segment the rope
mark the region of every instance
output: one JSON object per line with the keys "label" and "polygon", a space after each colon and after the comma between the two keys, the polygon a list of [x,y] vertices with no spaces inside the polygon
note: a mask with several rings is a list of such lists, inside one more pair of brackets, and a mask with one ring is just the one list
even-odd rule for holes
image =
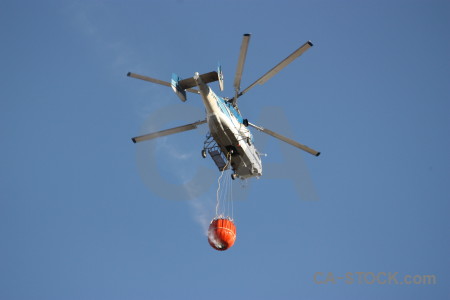
{"label": "rope", "polygon": [[[216,199],[217,197],[216,204],[216,217],[220,217],[222,215],[225,215],[225,211],[224,212],[223,210],[222,214],[219,214],[220,200],[221,198],[225,200],[223,201],[227,201],[226,196],[228,196],[231,203],[231,193],[226,193],[229,188],[231,178],[230,176],[230,180],[225,180],[224,185],[223,195],[220,197],[221,180],[225,171],[231,164],[231,153],[227,153],[227,162],[224,168],[222,169],[221,174],[218,179],[218,188],[216,194]],[[228,207],[224,206],[225,210]],[[228,205],[230,204],[228,203],[224,203]]]}
{"label": "rope", "polygon": [[231,206],[231,219],[234,220],[234,212],[233,201],[232,197],[233,193],[232,186],[233,186],[231,177],[231,175],[229,179],[230,183],[230,192],[229,194]]}

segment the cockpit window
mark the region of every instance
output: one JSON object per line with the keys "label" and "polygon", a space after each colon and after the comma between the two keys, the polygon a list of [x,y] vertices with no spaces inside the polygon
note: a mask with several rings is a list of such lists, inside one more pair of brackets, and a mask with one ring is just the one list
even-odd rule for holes
{"label": "cockpit window", "polygon": [[227,102],[226,103],[227,105],[230,110],[240,123],[244,122],[242,117],[238,112],[233,106],[231,103]]}

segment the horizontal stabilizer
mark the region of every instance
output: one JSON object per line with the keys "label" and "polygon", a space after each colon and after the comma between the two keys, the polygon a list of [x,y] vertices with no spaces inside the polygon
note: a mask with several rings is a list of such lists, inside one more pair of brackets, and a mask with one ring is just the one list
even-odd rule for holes
{"label": "horizontal stabilizer", "polygon": [[[205,84],[219,80],[218,74],[216,71],[212,71],[212,72],[201,74],[200,77]],[[182,89],[188,89],[197,86],[197,84],[193,77],[185,79],[179,81],[178,84]]]}

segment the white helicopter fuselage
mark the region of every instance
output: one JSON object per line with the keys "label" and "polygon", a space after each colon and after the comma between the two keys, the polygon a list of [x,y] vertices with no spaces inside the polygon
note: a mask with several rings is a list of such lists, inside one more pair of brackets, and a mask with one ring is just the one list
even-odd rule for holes
{"label": "white helicopter fuselage", "polygon": [[206,111],[206,118],[210,132],[212,136],[224,154],[232,154],[228,159],[237,177],[242,178],[258,177],[262,175],[262,165],[260,155],[254,145],[252,135],[249,129],[243,124],[243,120],[239,113],[235,110],[233,106],[224,99],[216,95],[212,89],[208,85],[203,82],[197,72],[194,77],[200,92]]}
{"label": "white helicopter fuselage", "polygon": [[[215,71],[203,74],[195,73],[194,77],[182,79],[176,74],[172,74],[171,82],[165,81],[129,72],[127,76],[170,87],[184,103],[187,99],[186,92],[200,94],[206,110],[206,119],[197,121],[192,123],[135,137],[131,139],[135,143],[190,130],[196,129],[198,125],[208,123],[210,133],[207,135],[201,155],[206,158],[208,152],[221,172],[231,167],[234,172],[232,178],[238,177],[243,179],[253,177],[258,177],[262,175],[262,166],[260,154],[253,144],[253,137],[247,126],[251,126],[257,130],[309,153],[315,156],[319,156],[320,152],[267,128],[250,123],[243,119],[237,107],[237,99],[255,86],[263,84],[314,45],[309,40],[245,89],[241,90],[240,86],[250,35],[244,33],[234,82],[235,95],[232,99],[228,99],[217,96],[207,83],[218,81],[220,89],[223,92],[223,78],[221,66]],[[197,86],[198,90],[193,88]]]}

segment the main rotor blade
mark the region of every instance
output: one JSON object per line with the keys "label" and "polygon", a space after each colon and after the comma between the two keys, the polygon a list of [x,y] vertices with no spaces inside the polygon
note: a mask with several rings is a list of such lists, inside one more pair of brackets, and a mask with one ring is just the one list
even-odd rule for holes
{"label": "main rotor blade", "polygon": [[[168,82],[157,79],[142,75],[134,73],[129,72],[128,71],[127,76],[130,77],[146,81],[162,85],[170,87],[172,86],[170,82]],[[199,90],[188,88],[186,91],[197,94],[200,94]]]}
{"label": "main rotor blade", "polygon": [[241,46],[240,51],[240,53],[238,61],[237,68],[235,76],[234,83],[235,93],[236,91],[235,99],[237,98],[240,91],[240,87],[241,79],[245,62],[249,43],[250,38],[250,34],[244,34],[243,37]]}
{"label": "main rotor blade", "polygon": [[201,120],[203,121],[198,121],[193,123],[177,127],[156,132],[136,137],[132,138],[132,141],[135,143],[141,142],[143,141],[165,136],[173,134],[190,130],[196,129],[198,125],[203,124],[207,122],[206,120]]}
{"label": "main rotor blade", "polygon": [[306,51],[313,46],[312,42],[308,41],[296,50],[290,55],[285,59],[278,64],[261,77],[240,93],[239,93],[238,97],[244,94],[249,90],[255,86],[257,84],[263,85],[261,84],[263,84],[276,74],[302,54]]}
{"label": "main rotor blade", "polygon": [[272,131],[266,128],[261,127],[251,123],[248,123],[249,125],[258,130],[274,137],[287,143],[291,145],[307,152],[315,156],[319,156],[320,152],[317,151],[295,141],[291,139]]}

